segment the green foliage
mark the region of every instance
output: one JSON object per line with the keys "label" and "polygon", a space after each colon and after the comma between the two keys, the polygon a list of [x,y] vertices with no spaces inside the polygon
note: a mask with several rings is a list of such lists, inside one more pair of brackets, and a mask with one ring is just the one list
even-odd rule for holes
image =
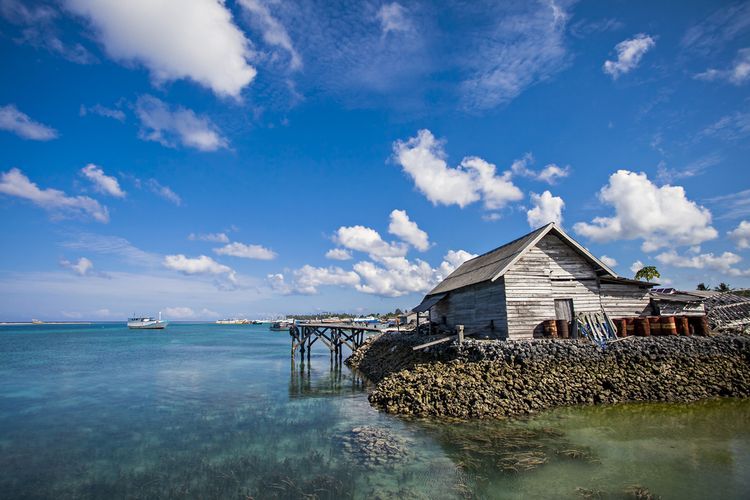
{"label": "green foliage", "polygon": [[660,273],[655,266],[643,266],[635,275],[635,279],[640,280],[650,281],[656,278],[660,278]]}
{"label": "green foliage", "polygon": [[727,284],[723,282],[721,282],[718,286],[714,287],[714,290],[720,292],[728,292],[732,290],[730,286]]}
{"label": "green foliage", "polygon": [[696,290],[701,291],[707,291],[709,288],[705,285],[706,284],[702,282],[697,285]]}

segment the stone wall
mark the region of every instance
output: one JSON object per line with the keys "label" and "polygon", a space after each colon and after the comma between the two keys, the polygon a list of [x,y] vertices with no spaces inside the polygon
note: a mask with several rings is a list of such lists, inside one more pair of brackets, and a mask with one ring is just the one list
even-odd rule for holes
{"label": "stone wall", "polygon": [[373,405],[391,413],[421,416],[440,416],[464,418],[494,418],[531,413],[558,406],[620,403],[630,401],[686,402],[715,397],[747,397],[750,393],[750,336],[686,337],[634,337],[611,344],[604,350],[586,341],[560,340],[498,341],[466,340],[461,348],[454,343],[438,345],[426,351],[412,351],[411,347],[426,341],[423,335],[383,335],[371,341],[346,362],[378,384],[368,398]]}

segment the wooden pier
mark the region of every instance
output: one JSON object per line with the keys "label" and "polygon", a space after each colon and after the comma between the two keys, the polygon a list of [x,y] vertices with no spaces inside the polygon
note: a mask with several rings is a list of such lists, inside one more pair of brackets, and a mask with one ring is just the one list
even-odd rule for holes
{"label": "wooden pier", "polygon": [[312,345],[319,340],[329,348],[332,360],[340,360],[343,356],[342,352],[344,345],[353,351],[360,347],[364,342],[368,335],[382,332],[378,328],[348,324],[316,323],[301,323],[290,327],[290,335],[292,339],[291,354],[293,358],[298,350],[303,357],[306,352],[309,359]]}

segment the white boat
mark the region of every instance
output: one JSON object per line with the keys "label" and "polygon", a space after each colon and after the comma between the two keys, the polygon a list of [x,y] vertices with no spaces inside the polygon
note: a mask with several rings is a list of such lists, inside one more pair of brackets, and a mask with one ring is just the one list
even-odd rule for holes
{"label": "white boat", "polygon": [[163,329],[167,327],[168,322],[161,320],[161,312],[159,312],[158,320],[152,317],[134,317],[128,318],[127,326],[131,329]]}

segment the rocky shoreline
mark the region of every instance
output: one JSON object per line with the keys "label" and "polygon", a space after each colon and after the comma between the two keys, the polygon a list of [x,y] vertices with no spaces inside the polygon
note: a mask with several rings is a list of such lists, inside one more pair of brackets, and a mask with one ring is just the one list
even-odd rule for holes
{"label": "rocky shoreline", "polygon": [[374,338],[347,359],[347,363],[377,384],[369,396],[372,405],[390,413],[406,415],[464,418],[499,418],[532,413],[559,406],[605,404],[633,401],[687,402],[716,397],[750,397],[750,336],[728,335],[705,337],[632,337],[610,344],[605,350],[586,341],[562,340],[500,341],[467,340],[460,346],[452,342],[413,352],[412,347],[430,340],[423,335],[409,334],[391,334]]}

